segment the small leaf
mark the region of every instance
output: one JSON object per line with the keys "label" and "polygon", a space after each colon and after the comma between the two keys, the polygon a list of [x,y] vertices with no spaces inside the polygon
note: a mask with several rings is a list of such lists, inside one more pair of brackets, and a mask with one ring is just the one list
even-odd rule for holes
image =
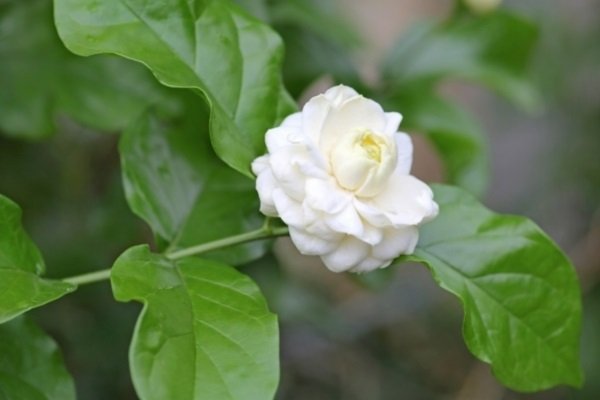
{"label": "small leaf", "polygon": [[278,329],[276,317],[268,311],[266,302],[253,282],[233,268],[216,262],[197,258],[189,258],[179,261],[170,261],[159,255],[150,253],[147,246],[137,246],[126,251],[115,263],[111,277],[115,298],[120,301],[137,300],[145,304],[137,324],[130,350],[130,366],[136,391],[142,400],[162,400],[166,399],[189,400],[216,399],[263,400],[273,398],[279,376],[278,361]]}
{"label": "small leaf", "polygon": [[150,104],[159,104],[168,112],[174,112],[177,106],[166,95],[165,91],[144,68],[133,63],[113,56],[101,56],[84,59],[68,52],[57,37],[52,21],[52,2],[48,0],[36,0],[22,1],[10,0],[0,11],[0,29],[2,40],[0,47],[0,110],[0,128],[5,134],[22,138],[39,139],[54,133],[57,116],[64,113],[79,122],[91,127],[106,131],[120,130]]}
{"label": "small leaf", "polygon": [[114,53],[142,63],[151,69],[158,79],[166,86],[188,88],[204,94],[211,108],[211,140],[217,154],[230,166],[252,178],[250,162],[264,152],[264,133],[294,110],[295,106],[282,85],[280,71],[283,55],[281,40],[269,27],[252,17],[228,0],[194,0],[186,2],[171,0],[150,3],[144,0],[55,0],[55,17],[59,34],[69,49],[82,56],[103,53]]}
{"label": "small leaf", "polygon": [[55,342],[43,332],[31,321],[25,317],[21,317],[0,326],[0,388],[0,399],[47,400],[75,400],[75,390],[73,382],[63,364],[59,350]]}
{"label": "small leaf", "polygon": [[441,287],[459,297],[465,309],[463,332],[466,343],[471,352],[480,359],[491,364],[493,371],[500,381],[514,389],[527,392],[541,390],[560,384],[579,386],[582,382],[582,374],[579,362],[579,342],[581,319],[580,289],[574,269],[563,253],[535,224],[523,217],[498,215],[481,206],[473,197],[455,188],[436,185],[434,189],[436,201],[440,204],[440,214],[436,219],[422,228],[420,241],[412,259],[427,264]]}
{"label": "small leaf", "polygon": [[483,194],[487,185],[489,169],[486,143],[483,134],[478,125],[469,114],[450,102],[434,95],[424,95],[419,90],[403,91],[392,99],[386,99],[389,108],[401,111],[405,118],[401,127],[406,130],[425,133],[437,150],[445,166],[448,181],[461,187],[478,196]]}
{"label": "small leaf", "polygon": [[504,11],[498,11],[486,16],[477,16],[462,14],[442,24],[422,23],[403,36],[389,54],[382,68],[387,87],[392,87],[393,92],[399,92],[415,82],[434,84],[444,79],[463,79],[475,81],[489,87],[518,104],[528,109],[537,108],[538,96],[527,77],[529,61],[537,39],[537,28],[532,23],[520,16]]}
{"label": "small leaf", "polygon": [[7,198],[0,194],[0,323],[8,321],[23,313],[57,299],[75,290],[75,286],[65,282],[49,280],[40,278],[45,269],[44,262],[38,250],[21,226],[21,210],[17,205]]}
{"label": "small leaf", "polygon": [[[167,242],[170,251],[227,237],[260,227],[262,220],[258,212],[259,205],[253,181],[231,169],[214,155],[208,142],[207,114],[200,112],[202,108],[196,100],[188,113],[178,120],[164,122],[151,115],[144,115],[125,132],[120,142],[120,152],[126,196],[131,208],[151,226],[154,232]],[[207,257],[233,264],[241,264],[260,257],[266,250],[267,241],[249,243],[210,253]]]}

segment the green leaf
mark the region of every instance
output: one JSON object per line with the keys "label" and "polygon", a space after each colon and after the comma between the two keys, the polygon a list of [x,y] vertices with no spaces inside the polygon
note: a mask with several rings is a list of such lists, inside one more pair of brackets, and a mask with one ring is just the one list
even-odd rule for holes
{"label": "green leaf", "polygon": [[62,358],[55,342],[43,332],[31,321],[25,317],[21,317],[0,326],[0,388],[0,399],[13,400],[75,400],[75,388],[71,378],[63,365]]}
{"label": "green leaf", "polygon": [[187,2],[172,0],[150,3],[144,0],[55,0],[55,19],[60,36],[70,50],[81,55],[114,53],[145,64],[163,84],[173,87],[189,88],[204,94],[211,108],[210,130],[212,143],[217,154],[230,166],[251,177],[250,162],[264,151],[264,133],[294,110],[295,106],[283,87],[280,72],[283,55],[281,40],[274,31],[227,0],[193,0]]}
{"label": "green leaf", "polygon": [[418,90],[402,92],[392,99],[385,100],[390,109],[400,110],[404,116],[401,129],[425,134],[436,148],[445,166],[446,177],[449,182],[466,189],[477,196],[481,196],[486,189],[489,172],[487,149],[485,138],[478,125],[468,113],[452,103],[434,95],[424,95]]}
{"label": "green leaf", "polygon": [[[258,212],[259,205],[253,181],[228,167],[212,153],[208,140],[207,114],[191,111],[180,119],[164,122],[149,114],[143,116],[123,134],[120,144],[121,163],[126,196],[131,208],[152,227],[153,231],[168,243],[170,251],[227,237],[260,227],[263,219]],[[258,258],[266,251],[267,241],[246,244],[210,253],[205,256],[236,265]],[[195,101],[195,110],[203,110]]]}
{"label": "green leaf", "polygon": [[130,350],[130,365],[135,388],[142,400],[161,400],[168,399],[187,400],[217,399],[262,400],[273,398],[279,377],[278,360],[278,328],[276,316],[271,314],[258,288],[250,279],[233,268],[216,262],[192,257],[178,261],[170,261],[159,255],[150,253],[147,246],[137,246],[125,252],[115,263],[111,277],[115,298],[120,301],[137,300],[145,304],[137,324]]}
{"label": "green leaf", "polygon": [[2,37],[0,48],[0,128],[5,134],[17,137],[36,139],[51,135],[55,130],[55,121],[62,113],[88,126],[105,131],[114,131],[122,129],[145,108],[150,104],[160,104],[168,112],[175,112],[177,105],[165,96],[164,90],[143,67],[114,56],[101,56],[85,59],[69,53],[61,43],[53,27],[51,0],[33,0],[27,1],[9,0],[0,10],[0,33]]}
{"label": "green leaf", "polygon": [[402,37],[386,58],[382,70],[385,82],[385,87],[397,92],[416,82],[434,84],[446,78],[471,80],[485,85],[518,104],[530,110],[538,106],[539,98],[528,77],[529,61],[537,40],[537,27],[523,17],[504,11],[498,11],[485,16],[475,16],[467,14],[461,14],[450,20],[440,24],[427,23],[418,25]]}
{"label": "green leaf", "polygon": [[49,280],[40,278],[45,268],[44,262],[38,250],[21,226],[21,210],[16,204],[0,194],[0,323],[8,321],[23,313],[57,299],[75,290],[75,286],[65,282]]}
{"label": "green leaf", "polygon": [[421,229],[421,237],[417,249],[411,259],[427,264],[441,287],[459,297],[465,310],[463,333],[467,346],[476,357],[491,364],[493,371],[500,381],[514,389],[527,392],[541,390],[560,384],[581,386],[582,374],[579,362],[579,342],[581,319],[581,304],[579,284],[573,267],[563,253],[534,223],[522,217],[495,214],[482,206],[471,196],[455,188],[435,185],[435,198],[441,207],[439,216]]}

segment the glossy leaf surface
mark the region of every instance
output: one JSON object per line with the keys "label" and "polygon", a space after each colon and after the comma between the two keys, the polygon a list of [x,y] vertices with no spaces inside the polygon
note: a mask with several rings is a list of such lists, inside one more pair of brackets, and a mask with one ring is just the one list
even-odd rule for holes
{"label": "glossy leaf surface", "polygon": [[39,251],[24,230],[21,224],[21,210],[16,204],[0,194],[0,323],[5,322],[33,308],[38,307],[59,298],[75,289],[74,285],[65,282],[43,279],[39,276],[44,272],[45,267],[44,262]]}
{"label": "glossy leaf surface", "polygon": [[273,398],[279,376],[278,353],[278,329],[276,317],[269,312],[265,301],[256,285],[247,277],[229,266],[212,261],[195,258],[173,261],[149,252],[147,246],[137,246],[126,251],[115,263],[112,273],[113,292],[117,300],[124,301],[136,300],[146,304],[138,320],[130,351],[130,364],[135,387],[141,400],[162,400],[167,399],[190,400],[216,399],[263,400]]}
{"label": "glossy leaf surface", "polygon": [[55,0],[56,24],[61,37],[69,49],[80,55],[113,53],[144,63],[164,85],[173,87],[188,88],[203,94],[211,107],[211,140],[217,154],[228,164],[250,177],[250,162],[265,151],[264,133],[296,108],[281,83],[280,71],[283,55],[281,40],[275,32],[228,0],[195,0],[187,2],[172,0],[150,3],[143,0],[110,0],[99,2],[95,0]]}
{"label": "glossy leaf surface", "polygon": [[[258,212],[258,200],[253,181],[226,166],[210,149],[206,113],[191,111],[178,120],[162,121],[148,114],[143,116],[124,133],[120,145],[120,151],[126,196],[131,208],[151,226],[155,233],[167,242],[169,251],[227,237],[260,227],[263,219]],[[261,256],[266,250],[266,241],[249,243],[219,251],[213,252],[207,256],[232,264],[241,264]],[[195,109],[202,111],[201,106]]]}
{"label": "glossy leaf surface", "polygon": [[0,389],[0,399],[13,400],[75,400],[75,389],[71,378],[63,365],[62,358],[55,342],[42,331],[31,321],[23,316],[0,326]]}
{"label": "glossy leaf surface", "polygon": [[491,364],[494,374],[507,386],[520,391],[537,391],[560,384],[579,386],[583,380],[579,362],[579,340],[581,320],[581,305],[579,285],[572,265],[554,243],[534,224],[525,218],[495,214],[482,206],[470,195],[455,188],[435,185],[435,197],[440,206],[440,214],[436,219],[422,228],[420,241],[416,251],[410,258],[427,264],[441,287],[454,294],[461,300],[465,311],[463,332],[466,343],[471,352],[480,359]]}

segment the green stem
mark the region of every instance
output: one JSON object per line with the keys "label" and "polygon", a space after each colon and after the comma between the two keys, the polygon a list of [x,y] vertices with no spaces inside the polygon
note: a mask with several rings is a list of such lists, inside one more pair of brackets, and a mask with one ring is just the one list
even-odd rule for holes
{"label": "green stem", "polygon": [[266,225],[257,230],[226,238],[194,246],[176,251],[166,254],[166,257],[171,260],[175,260],[194,255],[205,253],[214,250],[235,245],[257,240],[287,235],[289,230],[285,227],[281,228],[271,228]]}
{"label": "green stem", "polygon": [[[252,241],[288,235],[288,227],[273,228],[266,223],[260,229],[253,231],[198,245],[168,253],[164,256],[171,260],[176,260],[191,256],[196,255],[223,248]],[[82,285],[110,279],[111,268],[102,270],[71,277],[63,279],[63,281],[77,285]]]}
{"label": "green stem", "polygon": [[64,282],[70,283],[78,286],[82,285],[96,282],[109,279],[110,277],[111,269],[106,269],[97,271],[76,276],[71,277],[63,279]]}

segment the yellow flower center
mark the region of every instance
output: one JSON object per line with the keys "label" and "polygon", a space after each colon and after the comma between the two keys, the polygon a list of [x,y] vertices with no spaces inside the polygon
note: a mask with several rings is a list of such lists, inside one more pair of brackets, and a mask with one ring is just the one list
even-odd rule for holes
{"label": "yellow flower center", "polygon": [[359,138],[359,144],[364,150],[369,158],[377,163],[381,163],[381,146],[386,144],[376,135],[372,131],[367,131]]}

